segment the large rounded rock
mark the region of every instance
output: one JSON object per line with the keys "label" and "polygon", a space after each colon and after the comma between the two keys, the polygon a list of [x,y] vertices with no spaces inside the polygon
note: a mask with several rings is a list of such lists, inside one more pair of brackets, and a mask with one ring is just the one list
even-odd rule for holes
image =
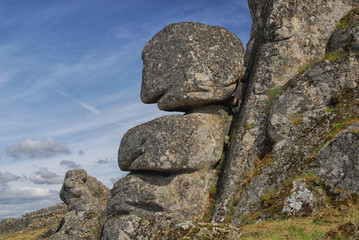
{"label": "large rounded rock", "polygon": [[121,170],[129,171],[140,170],[169,172],[188,171],[193,171],[203,169],[211,169],[221,157],[225,137],[228,131],[228,115],[223,109],[216,107],[207,107],[200,112],[183,115],[174,115],[164,116],[132,128],[124,136],[119,147],[118,162]]}
{"label": "large rounded rock", "polygon": [[231,95],[235,89],[237,83],[244,71],[243,64],[244,49],[241,42],[234,34],[223,28],[218,26],[213,27],[208,25],[192,22],[183,22],[169,25],[158,33],[146,44],[142,53],[143,65],[143,72],[141,94],[141,98],[144,103],[158,103],[158,107],[163,110],[181,110],[209,103],[227,100]]}
{"label": "large rounded rock", "polygon": [[155,175],[151,173],[131,173],[125,177],[117,181],[110,193],[110,198],[108,199],[106,211],[108,218],[122,215],[131,214],[152,215],[156,213],[177,213],[189,218],[194,217],[201,218],[209,206],[209,194],[210,188],[215,186],[217,178],[216,170],[203,170],[192,173],[161,175]]}

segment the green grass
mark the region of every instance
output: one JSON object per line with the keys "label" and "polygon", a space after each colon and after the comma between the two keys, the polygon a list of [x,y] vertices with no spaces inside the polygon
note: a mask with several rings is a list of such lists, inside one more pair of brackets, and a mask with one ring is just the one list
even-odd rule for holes
{"label": "green grass", "polygon": [[15,232],[11,232],[4,234],[0,235],[0,240],[28,240],[37,239],[35,238],[46,231],[46,228],[42,228],[40,229],[30,230],[26,230]]}
{"label": "green grass", "polygon": [[339,24],[338,23],[337,28],[343,29],[344,28],[351,26],[355,24],[355,15],[359,16],[359,7],[355,7],[349,11],[341,20]]}
{"label": "green grass", "polygon": [[281,88],[282,87],[274,87],[270,89],[268,94],[269,98],[269,105],[271,106],[273,104],[274,100],[279,92]]}
{"label": "green grass", "polygon": [[[359,223],[359,215],[358,206],[352,205],[342,210],[335,208],[324,208],[309,217],[301,218],[291,218],[283,220],[275,221],[270,220],[242,226],[242,238],[240,239],[247,240],[284,239],[314,240],[323,237],[328,231],[337,231],[339,226],[347,222],[352,222]],[[340,239],[349,239],[344,235],[339,235]]]}

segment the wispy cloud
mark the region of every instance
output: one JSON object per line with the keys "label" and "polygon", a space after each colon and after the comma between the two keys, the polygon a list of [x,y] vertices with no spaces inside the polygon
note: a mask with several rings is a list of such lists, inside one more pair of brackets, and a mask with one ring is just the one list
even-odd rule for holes
{"label": "wispy cloud", "polygon": [[59,93],[65,97],[76,102],[77,103],[82,107],[96,114],[100,114],[100,111],[95,108],[96,107],[91,106],[88,104],[78,99],[74,98],[70,96],[66,93],[61,90],[57,90],[58,94]]}
{"label": "wispy cloud", "polygon": [[68,147],[66,143],[55,143],[53,138],[49,137],[43,140],[38,140],[26,139],[22,141],[16,146],[12,146],[7,148],[7,154],[12,157],[16,159],[20,159],[26,157],[32,158],[36,158],[51,157],[60,154],[72,154]]}

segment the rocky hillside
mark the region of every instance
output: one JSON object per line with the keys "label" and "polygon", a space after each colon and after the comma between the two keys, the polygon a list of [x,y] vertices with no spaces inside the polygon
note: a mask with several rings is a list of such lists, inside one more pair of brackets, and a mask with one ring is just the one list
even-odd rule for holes
{"label": "rocky hillside", "polygon": [[141,98],[144,103],[156,103],[163,111],[183,111],[184,115],[176,114],[158,118],[130,129],[123,137],[118,154],[118,167],[131,173],[119,180],[110,190],[80,168],[67,172],[60,195],[67,207],[66,211],[59,206],[50,212],[55,216],[51,224],[36,227],[33,219],[42,218],[40,213],[18,219],[5,219],[0,224],[0,240],[13,232],[42,228],[37,239],[278,239],[312,239],[359,238],[359,81],[359,2],[355,0],[334,0],[294,1],[274,0],[268,1],[248,0],[253,20],[251,36],[245,53],[240,40],[226,29],[192,22],[171,24],[155,35],[145,46],[142,54],[143,68]]}

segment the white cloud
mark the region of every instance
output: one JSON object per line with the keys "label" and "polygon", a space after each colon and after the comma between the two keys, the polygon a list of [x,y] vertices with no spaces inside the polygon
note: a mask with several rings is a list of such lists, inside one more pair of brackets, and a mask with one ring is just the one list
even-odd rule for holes
{"label": "white cloud", "polygon": [[75,161],[67,160],[63,160],[60,162],[60,166],[63,166],[68,169],[80,168],[81,166],[81,165],[74,162]]}
{"label": "white cloud", "polygon": [[52,172],[47,169],[42,169],[37,171],[32,175],[31,174],[30,178],[28,179],[37,184],[60,184],[63,182],[64,178],[64,177],[56,173]]}
{"label": "white cloud", "polygon": [[0,187],[0,219],[10,217],[19,217],[26,212],[28,212],[36,210],[54,205],[60,201],[58,191],[55,191],[44,188],[25,187],[19,188],[14,188],[7,186]]}
{"label": "white cloud", "polygon": [[61,154],[72,154],[68,147],[66,143],[55,143],[51,137],[49,137],[43,140],[38,140],[26,139],[22,141],[16,146],[8,147],[7,150],[7,154],[13,158],[20,159],[26,157],[32,158],[45,157],[50,157]]}

